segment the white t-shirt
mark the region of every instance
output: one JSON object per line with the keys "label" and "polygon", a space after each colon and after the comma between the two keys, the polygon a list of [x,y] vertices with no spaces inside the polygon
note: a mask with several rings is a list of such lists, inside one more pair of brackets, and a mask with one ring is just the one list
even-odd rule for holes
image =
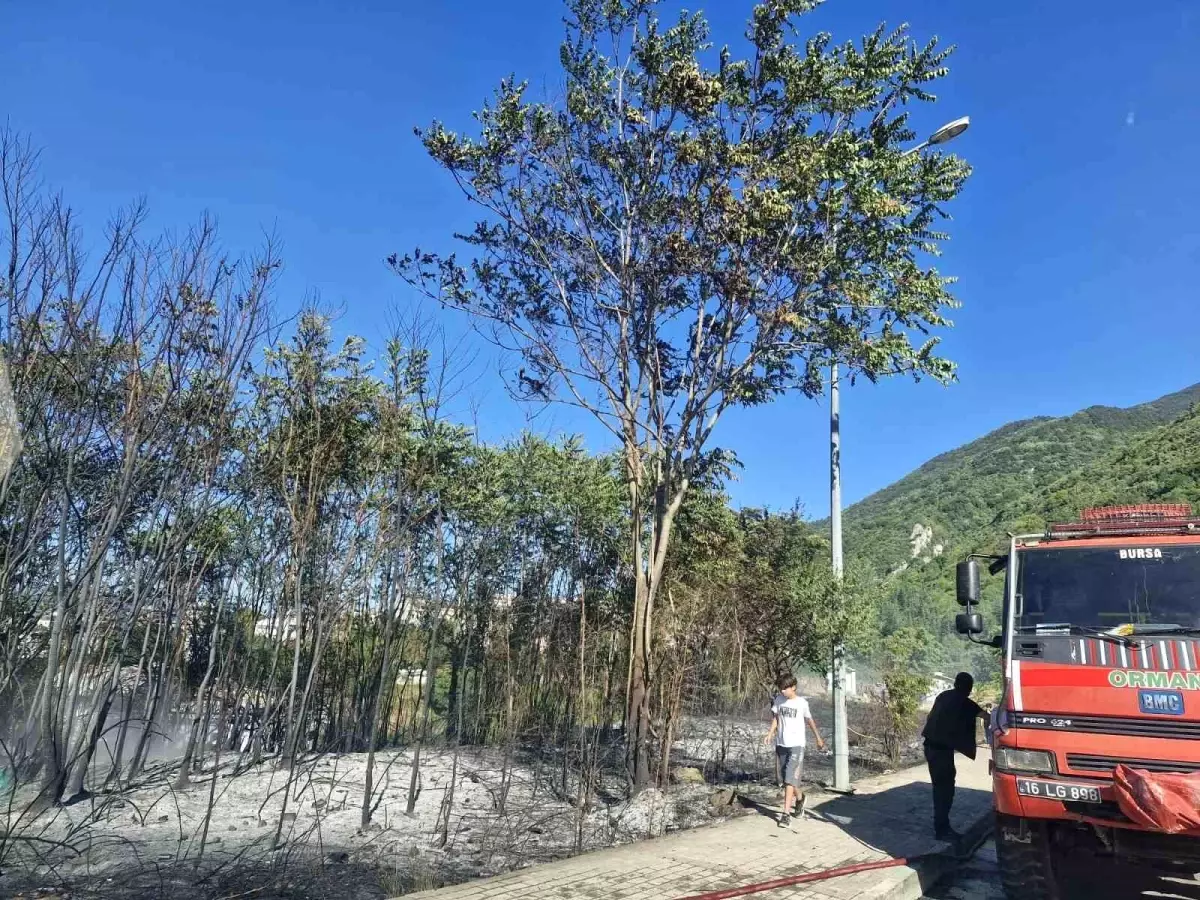
{"label": "white t-shirt", "polygon": [[777,723],[776,736],[776,746],[785,747],[804,747],[806,743],[806,720],[812,718],[809,706],[805,698],[799,696],[789,699],[781,694],[776,697],[772,707],[772,711]]}

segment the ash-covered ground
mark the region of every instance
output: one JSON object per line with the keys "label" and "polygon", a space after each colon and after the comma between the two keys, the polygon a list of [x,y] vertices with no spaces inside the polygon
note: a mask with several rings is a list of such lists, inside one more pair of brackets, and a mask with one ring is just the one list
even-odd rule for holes
{"label": "ash-covered ground", "polygon": [[[562,771],[553,756],[475,748],[447,749],[424,751],[413,815],[407,814],[412,756],[408,751],[377,753],[375,807],[370,826],[361,828],[366,754],[311,757],[298,766],[289,788],[288,773],[270,761],[234,776],[228,767],[196,775],[187,790],[172,789],[175,772],[166,767],[126,792],[96,795],[80,803],[33,814],[23,791],[12,794],[1,863],[0,896],[18,898],[73,897],[77,900],[318,900],[372,900],[507,871],[541,862],[711,823],[741,812],[730,791],[759,799],[775,797],[773,748],[763,745],[766,721],[743,718],[686,718],[674,747],[672,780],[666,790],[648,789],[629,799],[624,775],[617,766],[598,779],[590,809],[578,808],[578,774]],[[859,740],[852,755],[854,775],[863,776],[886,768],[871,741]],[[813,750],[807,758],[806,777],[817,784],[831,779],[832,759]],[[814,701],[816,719],[828,728],[828,709]]]}

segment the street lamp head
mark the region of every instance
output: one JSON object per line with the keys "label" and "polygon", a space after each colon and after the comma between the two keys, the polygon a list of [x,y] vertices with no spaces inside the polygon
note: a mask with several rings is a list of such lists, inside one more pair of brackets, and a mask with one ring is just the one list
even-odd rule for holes
{"label": "street lamp head", "polygon": [[930,145],[935,145],[945,143],[955,138],[964,132],[969,127],[970,121],[969,116],[964,116],[946,124],[935,131],[926,142]]}

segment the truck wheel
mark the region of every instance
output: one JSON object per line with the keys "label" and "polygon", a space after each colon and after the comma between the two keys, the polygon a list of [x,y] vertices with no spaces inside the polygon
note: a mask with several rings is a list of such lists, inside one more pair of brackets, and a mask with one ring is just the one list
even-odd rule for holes
{"label": "truck wheel", "polygon": [[1058,900],[1059,894],[1052,866],[1048,828],[1044,823],[1006,816],[996,816],[996,850],[1002,884],[1008,900]]}

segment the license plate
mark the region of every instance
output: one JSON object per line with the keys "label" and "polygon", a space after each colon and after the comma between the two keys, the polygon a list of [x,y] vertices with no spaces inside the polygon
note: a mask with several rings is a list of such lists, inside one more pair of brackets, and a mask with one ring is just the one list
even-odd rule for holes
{"label": "license plate", "polygon": [[1100,788],[1059,782],[1041,781],[1026,779],[1017,779],[1017,785],[1018,793],[1024,796],[1053,800],[1097,803],[1101,802]]}

